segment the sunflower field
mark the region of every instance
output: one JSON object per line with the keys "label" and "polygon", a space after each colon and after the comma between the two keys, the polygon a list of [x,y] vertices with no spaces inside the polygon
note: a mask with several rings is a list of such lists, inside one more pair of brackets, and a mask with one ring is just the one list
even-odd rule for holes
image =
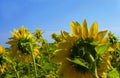
{"label": "sunflower field", "polygon": [[9,48],[5,48],[5,46],[0,45],[0,78],[120,78],[120,43],[118,37],[113,34],[112,31],[107,30],[103,30],[99,31],[98,28],[98,24],[95,20],[89,29],[87,23],[86,19],[85,18],[81,24],[75,21],[70,22],[70,26],[72,33],[67,32],[63,30],[62,29],[60,34],[56,34],[55,32],[51,33],[51,38],[55,41],[52,43],[48,42],[42,35],[44,34],[40,28],[36,28],[35,32],[31,32],[24,26],[20,26],[22,27],[18,29],[14,29],[11,34],[13,35],[7,39],[9,40],[5,43],[11,46]]}

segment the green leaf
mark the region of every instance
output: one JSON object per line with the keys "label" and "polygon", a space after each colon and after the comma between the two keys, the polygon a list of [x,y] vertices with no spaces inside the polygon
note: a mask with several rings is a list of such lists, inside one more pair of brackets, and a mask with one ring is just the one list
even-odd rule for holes
{"label": "green leaf", "polygon": [[17,76],[14,74],[6,74],[4,78],[15,78]]}
{"label": "green leaf", "polygon": [[22,78],[30,78],[26,75],[23,75]]}
{"label": "green leaf", "polygon": [[95,47],[95,49],[98,55],[102,56],[108,49],[110,44],[108,43],[104,43],[106,44],[99,44],[99,45]]}
{"label": "green leaf", "polygon": [[99,44],[95,42],[91,42],[90,44],[94,46],[97,46]]}
{"label": "green leaf", "polygon": [[83,60],[79,58],[74,58],[73,60],[68,58],[66,59],[71,62],[82,66],[86,68],[88,68],[88,67],[87,63]]}
{"label": "green leaf", "polygon": [[114,69],[109,72],[108,71],[107,78],[119,78],[119,74],[117,70],[116,69],[115,67]]}
{"label": "green leaf", "polygon": [[45,70],[51,70],[53,68],[52,64],[46,62],[43,67]]}

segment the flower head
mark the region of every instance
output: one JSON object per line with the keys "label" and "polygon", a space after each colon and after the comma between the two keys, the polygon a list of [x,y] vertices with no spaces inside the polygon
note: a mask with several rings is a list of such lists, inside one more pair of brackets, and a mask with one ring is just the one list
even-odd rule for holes
{"label": "flower head", "polygon": [[[63,74],[63,77],[66,78],[98,78],[98,72],[97,67],[100,63],[98,61],[100,61],[100,59],[102,59],[109,46],[108,39],[108,38],[104,36],[107,34],[107,30],[99,31],[98,33],[98,25],[96,21],[93,23],[89,31],[88,28],[86,20],[84,20],[81,26],[78,22],[72,22],[71,21],[70,26],[72,30],[72,34],[70,34],[62,29],[60,37],[61,42],[57,43],[58,48],[54,53],[54,57],[52,58],[52,62],[61,64],[60,65],[60,69],[59,67],[58,72],[60,74]],[[99,63],[98,65],[97,62]]]}
{"label": "flower head", "polygon": [[42,40],[42,35],[43,33],[38,27],[34,33],[35,40],[39,42]]}
{"label": "flower head", "polygon": [[51,37],[53,38],[51,39],[54,39],[56,43],[61,41],[59,37],[60,36],[55,33],[52,33]]}
{"label": "flower head", "polygon": [[39,50],[39,47],[33,38],[32,34],[28,31],[28,29],[23,26],[19,29],[15,29],[13,33],[12,31],[12,36],[14,36],[8,39],[10,39],[7,43],[11,45],[11,49],[13,56],[18,58],[20,61],[20,59],[25,62],[26,62],[26,63],[31,61],[32,57],[31,55],[34,54],[32,55],[37,56],[39,52],[38,48]]}

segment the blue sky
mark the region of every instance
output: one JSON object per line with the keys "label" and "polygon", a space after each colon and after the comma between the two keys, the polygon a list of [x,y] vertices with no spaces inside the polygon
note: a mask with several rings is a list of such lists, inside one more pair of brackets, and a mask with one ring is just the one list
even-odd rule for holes
{"label": "blue sky", "polygon": [[98,22],[99,26],[99,30],[106,29],[112,31],[115,35],[120,36],[120,30],[119,32],[120,26],[120,1],[118,0],[0,0],[0,40],[0,44],[7,46],[5,43],[7,40],[8,42],[8,38],[11,37],[11,33],[14,29],[15,28],[19,28],[23,25],[24,25],[31,31],[29,32],[34,32],[36,28],[41,28],[44,33],[43,35],[45,39],[46,39],[50,42],[52,42],[51,36],[50,36],[52,32],[60,33],[60,30],[64,30],[70,32],[70,27],[69,25],[70,21],[78,21],[79,23],[83,23],[82,22],[85,17],[87,21],[90,28],[91,23],[96,20]]}

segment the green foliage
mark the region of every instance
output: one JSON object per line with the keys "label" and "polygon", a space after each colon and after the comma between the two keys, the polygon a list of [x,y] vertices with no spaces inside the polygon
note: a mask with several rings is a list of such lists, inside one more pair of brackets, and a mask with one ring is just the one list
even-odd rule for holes
{"label": "green foliage", "polygon": [[108,49],[110,45],[109,43],[104,43],[106,44],[101,44],[96,46],[95,49],[96,51],[99,56],[103,56],[106,52]]}
{"label": "green foliage", "polygon": [[114,68],[113,70],[109,71],[108,76],[106,77],[111,78],[120,78],[118,71]]}
{"label": "green foliage", "polygon": [[[52,64],[50,61],[51,58],[53,54],[54,50],[56,50],[56,46],[52,43],[47,43],[47,42],[43,44],[39,51],[40,52],[39,54],[40,58],[35,58],[36,65],[37,71],[36,69],[38,78],[62,78],[58,75],[57,75],[56,71],[57,71],[59,65],[57,64]],[[17,59],[13,59],[13,56],[10,54],[9,49],[10,48],[5,49],[9,52],[9,55],[7,56],[10,60],[11,59],[12,62],[8,63],[10,64],[9,67],[4,74],[0,75],[2,78],[35,78],[34,71],[35,73],[33,62],[26,64],[23,62],[18,61]]]}
{"label": "green foliage", "polygon": [[[86,70],[91,72],[95,78],[98,78],[96,74],[97,74],[97,66],[95,65],[99,65],[99,63],[103,61],[106,62],[107,65],[111,65],[113,68],[110,69],[112,70],[107,70],[107,67],[106,70],[107,74],[107,78],[120,78],[120,43],[118,48],[114,47],[116,43],[118,42],[117,38],[110,34],[109,33],[110,39],[110,43],[100,44],[99,45],[93,41],[93,38],[80,39],[74,44],[73,45],[71,49],[71,54],[69,58],[66,59],[70,62],[71,62],[72,66],[73,66],[85,74]],[[10,48],[6,48],[6,54],[0,56],[0,65],[5,62],[6,65],[7,63],[7,68],[6,68],[4,73],[2,75],[0,72],[0,78],[63,78],[62,75],[59,75],[55,72],[58,70],[59,64],[54,64],[50,62],[50,60],[53,56],[53,52],[60,47],[56,47],[54,43],[50,43],[45,40],[42,36],[42,31],[38,29],[34,34],[34,38],[36,39],[32,40],[41,47],[39,50],[38,57],[34,57],[32,62],[28,63],[25,63],[21,61],[18,61],[18,58],[13,58]],[[31,54],[31,47],[27,40],[25,39],[26,40],[22,40],[17,43],[19,48],[22,52],[27,52],[23,54]],[[60,37],[60,35],[56,35],[54,32],[52,35],[52,37],[55,41],[55,43],[61,42]],[[107,64],[109,63],[108,61],[109,59],[105,60],[101,60],[102,57],[103,59],[104,54],[108,54],[106,52],[109,54],[111,53],[112,58],[110,58],[110,63],[110,64]],[[112,48],[113,46],[115,50],[114,52],[109,52],[107,51],[112,44]]]}

